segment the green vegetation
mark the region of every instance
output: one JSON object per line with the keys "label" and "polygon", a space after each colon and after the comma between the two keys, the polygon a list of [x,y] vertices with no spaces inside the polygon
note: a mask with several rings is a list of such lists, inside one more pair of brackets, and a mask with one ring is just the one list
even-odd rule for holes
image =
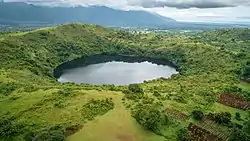
{"label": "green vegetation", "polygon": [[192,113],[192,115],[195,120],[199,120],[199,121],[203,119],[204,117],[204,116],[203,112],[198,110],[194,110]]}
{"label": "green vegetation", "polygon": [[[248,37],[250,29],[225,29],[205,32],[193,35],[160,35],[156,33],[144,34],[134,34],[122,31],[105,28],[96,25],[70,24],[50,28],[46,28],[23,33],[11,33],[0,35],[0,118],[0,141],[11,140],[17,141],[34,140],[63,140],[67,138],[73,141],[82,140],[112,140],[122,139],[143,141],[190,140],[190,135],[187,127],[190,123],[200,124],[209,113],[214,113],[211,118],[216,127],[239,132],[239,136],[246,136],[248,127],[242,127],[249,118],[249,110],[236,109],[219,103],[220,93],[230,93],[240,96],[244,99],[249,100],[250,92],[248,80],[249,76],[250,44]],[[179,73],[174,75],[169,79],[161,78],[140,84],[132,84],[128,86],[121,86],[107,85],[97,86],[84,84],[58,83],[53,76],[53,70],[60,64],[82,57],[86,57],[100,54],[111,55],[120,55],[155,58],[171,63],[178,69]],[[70,129],[74,124],[84,128],[74,129],[74,135]],[[190,114],[196,120],[189,119]],[[90,131],[96,136],[91,136]],[[233,140],[235,136],[229,138]]]}
{"label": "green vegetation", "polygon": [[245,64],[242,75],[242,79],[248,82],[250,82],[250,61],[249,61]]}
{"label": "green vegetation", "polygon": [[159,126],[166,124],[167,120],[166,115],[164,115],[164,112],[161,107],[157,105],[153,105],[153,107],[150,103],[150,105],[137,105],[134,110],[133,112],[133,116],[137,121],[140,124],[146,129],[151,130],[157,133],[161,127]]}
{"label": "green vegetation", "polygon": [[12,91],[13,91],[19,86],[15,85],[12,81],[12,83],[1,83],[0,86],[0,94],[3,95],[7,96],[8,95],[12,93]]}
{"label": "green vegetation", "polygon": [[185,128],[181,129],[180,129],[178,133],[178,138],[177,139],[181,141],[192,141],[192,139],[187,129]]}
{"label": "green vegetation", "polygon": [[229,124],[231,121],[231,114],[228,112],[222,112],[224,113],[220,113],[212,114],[210,113],[208,116],[217,123],[222,124]]}
{"label": "green vegetation", "polygon": [[112,99],[108,99],[104,100],[91,100],[85,105],[83,107],[81,111],[82,115],[83,113],[83,118],[85,118],[91,120],[98,115],[102,115],[109,111],[110,110],[114,108],[114,102],[113,104]]}
{"label": "green vegetation", "polygon": [[139,84],[130,84],[128,87],[129,92],[134,93],[140,94],[143,93],[143,89],[141,88]]}
{"label": "green vegetation", "polygon": [[249,121],[247,122],[246,122],[242,128],[243,129],[235,128],[234,127],[232,134],[230,136],[229,141],[249,141],[250,139],[250,131],[249,133],[250,129],[250,121]]}

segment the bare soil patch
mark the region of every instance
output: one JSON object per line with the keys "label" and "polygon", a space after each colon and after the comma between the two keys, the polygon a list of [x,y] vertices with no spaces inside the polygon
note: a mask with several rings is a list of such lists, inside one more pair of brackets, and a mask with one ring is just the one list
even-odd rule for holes
{"label": "bare soil patch", "polygon": [[189,118],[189,116],[177,110],[167,108],[166,110],[165,108],[165,112],[166,114],[178,119],[184,120],[188,120]]}
{"label": "bare soil patch", "polygon": [[66,130],[66,136],[70,136],[74,134],[83,128],[83,125],[72,125],[74,126],[67,127]]}
{"label": "bare soil patch", "polygon": [[220,97],[219,102],[227,106],[228,106],[240,109],[246,110],[250,109],[250,102],[245,99],[244,98],[231,93],[223,93],[225,94],[221,94]]}
{"label": "bare soil patch", "polygon": [[188,128],[189,131],[194,141],[226,141],[225,139],[221,138],[220,138],[209,131],[199,126],[195,125],[191,123]]}

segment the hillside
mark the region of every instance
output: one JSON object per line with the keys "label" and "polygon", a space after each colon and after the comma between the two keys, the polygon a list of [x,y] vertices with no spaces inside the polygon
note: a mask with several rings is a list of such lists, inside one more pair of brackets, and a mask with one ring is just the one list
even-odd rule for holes
{"label": "hillside", "polygon": [[[163,35],[154,33],[146,34],[132,34],[128,32],[111,29],[95,25],[81,24],[68,24],[55,27],[45,28],[28,32],[9,33],[0,35],[0,124],[0,141],[26,141],[55,140],[62,141],[66,138],[71,141],[90,140],[107,140],[111,141],[124,140],[149,141],[181,140],[196,136],[190,127],[211,132],[217,138],[223,138],[234,140],[235,135],[230,133],[239,133],[238,136],[249,137],[245,130],[249,128],[245,123],[249,120],[249,109],[244,105],[245,101],[249,102],[250,96],[249,83],[239,81],[246,71],[245,67],[250,59],[249,41],[241,34],[250,33],[250,29],[238,29],[209,31],[193,35]],[[136,85],[123,86],[105,85],[98,86],[83,84],[79,85],[72,83],[59,84],[53,76],[54,69],[61,64],[81,57],[85,58],[97,54],[111,55],[111,54],[153,58],[171,62],[180,72],[168,79],[161,78]],[[222,98],[235,97],[242,101],[244,108],[239,105],[235,105]],[[235,43],[243,48],[234,48]],[[236,42],[224,42],[232,39]]]}
{"label": "hillside", "polygon": [[41,23],[46,24],[58,24],[74,22],[82,22],[90,24],[95,24],[109,26],[155,26],[171,24],[175,23],[175,20],[169,18],[163,17],[159,15],[150,13],[143,11],[125,11],[117,10],[110,8],[102,6],[78,7],[48,7],[29,4],[23,3],[0,3],[0,22],[4,23],[29,24],[37,24]]}

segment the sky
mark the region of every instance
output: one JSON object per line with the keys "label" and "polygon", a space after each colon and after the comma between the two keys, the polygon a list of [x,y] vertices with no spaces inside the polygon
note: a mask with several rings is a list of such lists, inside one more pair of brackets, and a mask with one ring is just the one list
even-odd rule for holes
{"label": "sky", "polygon": [[40,4],[76,6],[77,5],[84,5],[82,6],[91,5],[102,5],[110,7],[117,9],[126,10],[143,10],[159,14],[163,16],[169,17],[179,21],[195,21],[200,22],[204,21],[217,22],[250,22],[250,0],[3,0],[6,2],[24,2]]}

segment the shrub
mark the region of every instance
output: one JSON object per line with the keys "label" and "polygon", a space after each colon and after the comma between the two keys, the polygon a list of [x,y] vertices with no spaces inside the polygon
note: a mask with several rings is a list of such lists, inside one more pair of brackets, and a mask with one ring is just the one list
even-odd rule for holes
{"label": "shrub", "polygon": [[211,113],[207,116],[209,116],[211,120],[215,121],[216,123],[223,124],[229,124],[231,121],[231,114],[228,112],[222,112],[224,113],[219,113],[213,114]]}
{"label": "shrub", "polygon": [[245,65],[243,71],[241,75],[242,79],[243,79],[248,82],[250,82],[250,62],[249,64],[250,61],[248,61]]}
{"label": "shrub", "polygon": [[235,115],[235,119],[239,121],[241,120],[241,118],[240,113],[236,112]]}
{"label": "shrub", "polygon": [[179,141],[192,141],[191,135],[190,134],[187,128],[183,128],[179,130],[177,136]]}
{"label": "shrub", "polygon": [[69,88],[64,88],[66,89],[59,90],[58,89],[57,94],[63,96],[68,96],[72,94],[72,90]]}
{"label": "shrub", "polygon": [[142,103],[145,104],[153,104],[154,100],[153,98],[145,97],[142,99]]}
{"label": "shrub", "polygon": [[64,108],[67,104],[68,103],[64,103],[66,102],[62,100],[58,100],[58,101],[54,103],[54,106],[58,108]]}
{"label": "shrub", "polygon": [[1,139],[6,140],[13,140],[12,138],[16,137],[17,136],[24,135],[24,139],[28,141],[30,140],[28,139],[31,139],[33,132],[29,131],[29,128],[25,128],[29,126],[29,125],[25,123],[17,122],[13,121],[13,119],[1,118],[0,119],[0,141]]}
{"label": "shrub", "polygon": [[0,121],[0,137],[6,138],[4,137],[12,136],[17,133],[16,127],[11,120],[3,118],[1,118]]}
{"label": "shrub", "polygon": [[242,89],[235,85],[231,85],[225,88],[225,92],[226,92],[233,93],[231,92],[235,93],[243,91],[242,90]]}
{"label": "shrub", "polygon": [[0,94],[2,94],[6,96],[10,94],[18,87],[17,84],[13,83],[1,83],[0,86]]}
{"label": "shrub", "polygon": [[67,126],[66,129],[66,136],[68,136],[72,135],[80,130],[83,126],[78,124],[72,124],[74,125]]}
{"label": "shrub", "polygon": [[123,92],[125,95],[126,93],[125,98],[137,101],[137,100],[142,98],[144,95],[144,94],[143,90],[139,84],[131,84],[129,85],[127,90],[123,90]]}
{"label": "shrub", "polygon": [[90,100],[87,104],[83,105],[82,109],[81,110],[82,116],[86,119],[91,120],[95,117],[99,115],[103,115],[110,110],[114,108],[114,104],[111,98],[106,98],[108,99],[94,100]]}
{"label": "shrub", "polygon": [[33,138],[33,141],[64,141],[66,139],[64,133],[60,131],[46,131],[48,132],[43,132],[37,135]]}
{"label": "shrub", "polygon": [[192,115],[194,119],[199,121],[203,119],[204,115],[202,111],[196,110],[195,109],[192,113]]}
{"label": "shrub", "polygon": [[161,96],[161,95],[158,91],[154,91],[153,94],[156,98],[157,97]]}
{"label": "shrub", "polygon": [[40,88],[38,88],[36,87],[31,85],[32,86],[25,86],[24,88],[24,92],[30,92],[28,93],[36,91]]}
{"label": "shrub", "polygon": [[27,141],[33,141],[34,137],[36,136],[34,132],[26,132],[24,135],[24,140]]}
{"label": "shrub", "polygon": [[128,90],[133,93],[143,93],[143,90],[139,84],[131,84],[128,86]]}
{"label": "shrub", "polygon": [[16,100],[20,98],[21,96],[22,95],[14,94],[10,96],[11,101],[12,100]]}
{"label": "shrub", "polygon": [[242,131],[242,130],[235,128],[234,128],[232,132],[229,137],[229,141],[250,141],[250,135],[245,132]]}
{"label": "shrub", "polygon": [[164,112],[160,110],[155,106],[151,104],[149,105],[137,105],[137,106],[133,111],[133,116],[139,124],[141,124],[145,129],[153,131],[157,133],[159,132],[161,125],[165,124],[166,120],[166,118]]}
{"label": "shrub", "polygon": [[243,131],[249,134],[250,136],[250,120],[244,123]]}

